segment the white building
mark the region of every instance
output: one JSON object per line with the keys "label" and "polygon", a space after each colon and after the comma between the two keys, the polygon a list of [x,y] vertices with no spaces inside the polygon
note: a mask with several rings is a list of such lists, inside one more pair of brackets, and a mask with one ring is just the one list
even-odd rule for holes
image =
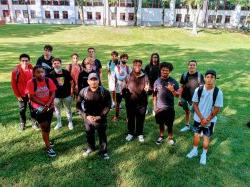
{"label": "white building", "polygon": [[[36,23],[59,24],[81,24],[81,8],[76,4],[75,0],[0,0],[0,19],[5,20],[6,23]],[[102,25],[118,25],[122,26],[129,25],[134,25],[135,16],[137,17],[137,25],[155,26],[163,24],[162,18],[163,16],[163,11],[160,0],[138,0],[138,9],[136,16],[135,14],[134,0],[118,0],[117,8],[113,5],[109,5],[107,0],[88,0],[83,7],[83,16],[85,24]],[[206,15],[208,23],[208,25],[214,25],[222,27],[227,27],[240,26],[246,23],[246,20],[249,15],[250,9],[249,7],[246,8],[238,6],[228,7],[225,4],[224,8],[220,8],[216,11],[208,9]],[[176,5],[168,6],[166,7],[164,17],[164,25],[169,26],[189,26],[191,25],[197,10],[194,8],[189,8],[181,6],[181,4],[176,3]],[[202,18],[205,14],[201,9],[198,24],[202,26]]]}

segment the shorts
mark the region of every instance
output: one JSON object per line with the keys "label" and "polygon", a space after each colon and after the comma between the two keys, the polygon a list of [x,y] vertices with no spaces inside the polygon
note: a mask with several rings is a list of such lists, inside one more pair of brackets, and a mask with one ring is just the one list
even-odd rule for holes
{"label": "shorts", "polygon": [[215,123],[212,122],[208,125],[204,127],[201,126],[200,122],[194,121],[193,129],[194,133],[196,133],[200,135],[202,132],[203,134],[204,135],[208,137],[211,137],[214,131]]}
{"label": "shorts", "polygon": [[160,124],[164,124],[168,126],[171,125],[169,126],[173,126],[173,124],[175,117],[175,110],[173,109],[167,109],[165,110],[161,110],[163,111],[156,112],[155,117],[156,123],[162,125]]}
{"label": "shorts", "polygon": [[184,100],[186,99],[181,98],[181,107],[182,107],[184,111],[189,111],[193,112],[192,102],[190,101]]}
{"label": "shorts", "polygon": [[108,76],[108,83],[109,91],[111,92],[116,90],[116,84],[115,77],[113,76],[111,75],[113,74],[109,75]]}
{"label": "shorts", "polygon": [[42,113],[38,113],[37,114],[36,109],[32,109],[32,112],[34,117],[39,124],[44,122],[48,122],[48,124],[51,124],[52,119],[53,115],[53,113],[54,109],[49,109],[51,110]]}

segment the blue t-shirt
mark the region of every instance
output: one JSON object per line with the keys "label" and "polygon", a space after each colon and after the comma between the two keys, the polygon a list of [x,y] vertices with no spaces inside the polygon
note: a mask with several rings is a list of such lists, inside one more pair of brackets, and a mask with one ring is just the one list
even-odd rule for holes
{"label": "blue t-shirt", "polygon": [[170,77],[166,79],[159,78],[155,81],[154,86],[154,96],[156,96],[156,106],[155,111],[157,112],[165,110],[169,108],[174,108],[174,96],[171,91],[170,91],[166,88],[168,84],[173,84],[174,86],[175,91],[177,91],[179,89],[179,85],[177,81],[171,77]]}

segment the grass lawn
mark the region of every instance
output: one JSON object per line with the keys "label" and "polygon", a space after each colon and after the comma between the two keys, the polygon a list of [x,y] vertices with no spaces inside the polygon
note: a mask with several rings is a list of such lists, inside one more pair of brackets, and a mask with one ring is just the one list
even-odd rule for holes
{"label": "grass lawn", "polygon": [[[182,29],[152,28],[119,28],[88,26],[42,25],[8,25],[0,27],[0,132],[1,136],[0,143],[0,186],[127,186],[250,186],[250,130],[245,124],[249,120],[250,100],[249,96],[250,90],[249,84],[250,80],[250,36],[238,33],[231,33],[226,31],[204,30],[197,37],[193,37],[190,31]],[[203,74],[207,68],[216,68],[219,78],[216,83],[224,91],[224,107],[220,113],[208,154],[207,166],[200,166],[199,157],[189,160],[184,157],[192,147],[192,133],[180,133],[179,129],[183,126],[184,118],[183,111],[176,105],[176,118],[174,126],[174,134],[177,144],[172,148],[165,143],[160,146],[155,145],[155,141],[158,136],[158,128],[155,124],[154,117],[150,115],[146,116],[145,129],[145,143],[141,144],[136,140],[129,143],[125,141],[126,126],[124,120],[116,123],[109,122],[115,111],[110,111],[108,127],[108,146],[111,159],[107,161],[100,159],[97,153],[87,158],[83,158],[82,151],[86,144],[85,134],[81,120],[78,116],[74,116],[75,130],[68,131],[65,113],[63,120],[64,127],[59,131],[51,130],[51,136],[55,141],[55,146],[58,156],[53,159],[47,157],[43,151],[43,145],[40,132],[32,130],[29,122],[27,129],[23,133],[17,130],[19,120],[16,100],[10,87],[10,72],[18,62],[18,58],[21,53],[29,53],[34,64],[43,51],[43,45],[49,43],[54,46],[53,56],[62,58],[65,65],[70,62],[70,53],[79,52],[82,60],[86,53],[86,48],[93,45],[96,49],[97,56],[102,62],[104,68],[112,50],[128,53],[130,62],[136,58],[143,59],[144,65],[148,64],[150,53],[159,52],[162,61],[173,62],[174,70],[171,75],[178,80],[187,67],[185,62],[190,59],[197,59],[199,69]],[[125,116],[124,108],[121,115]],[[55,122],[54,118],[52,125],[54,128]],[[105,78],[104,85],[108,84]]]}

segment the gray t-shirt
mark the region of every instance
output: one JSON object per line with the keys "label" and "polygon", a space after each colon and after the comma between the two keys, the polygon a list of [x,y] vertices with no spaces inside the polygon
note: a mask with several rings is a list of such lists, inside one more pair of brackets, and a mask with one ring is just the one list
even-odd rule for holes
{"label": "gray t-shirt", "polygon": [[171,91],[169,91],[166,87],[169,83],[174,85],[174,88],[176,92],[179,88],[179,85],[177,81],[171,77],[170,77],[166,79],[159,78],[155,81],[154,86],[154,96],[156,96],[156,106],[155,111],[157,112],[168,109],[169,108],[174,108],[174,96]]}
{"label": "gray t-shirt", "polygon": [[[209,116],[213,109],[213,95],[214,89],[208,90],[207,90],[205,86],[204,86],[200,99],[200,101],[198,105],[200,111],[203,117],[206,118]],[[223,107],[223,94],[221,90],[219,90],[214,106],[219,107]],[[193,96],[192,101],[197,103],[198,101],[198,89],[200,88],[196,88],[196,89]],[[200,122],[200,119],[196,113],[194,113],[194,119],[195,121]],[[216,116],[210,121],[216,123],[217,119],[217,116]]]}

